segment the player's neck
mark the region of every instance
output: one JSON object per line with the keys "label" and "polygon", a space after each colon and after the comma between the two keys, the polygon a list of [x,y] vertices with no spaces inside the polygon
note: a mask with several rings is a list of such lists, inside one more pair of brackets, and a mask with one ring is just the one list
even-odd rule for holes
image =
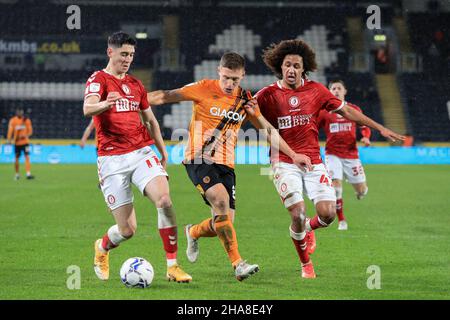
{"label": "player's neck", "polygon": [[120,73],[114,70],[110,64],[108,64],[106,68],[103,70],[105,71],[109,74],[113,76],[118,79],[123,79],[126,75],[126,73]]}
{"label": "player's neck", "polygon": [[303,86],[304,84],[304,82],[303,77],[300,82],[292,85],[288,84],[286,81],[282,80],[279,81],[280,86],[287,89],[294,90],[298,89],[298,88]]}

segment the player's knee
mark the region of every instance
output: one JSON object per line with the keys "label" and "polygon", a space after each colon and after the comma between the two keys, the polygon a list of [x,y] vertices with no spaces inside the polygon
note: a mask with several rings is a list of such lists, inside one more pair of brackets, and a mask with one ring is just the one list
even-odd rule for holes
{"label": "player's knee", "polygon": [[334,220],[336,216],[336,208],[335,204],[328,204],[315,208],[317,209],[317,213],[322,221],[328,225],[332,223]]}
{"label": "player's knee", "polygon": [[306,220],[306,217],[305,208],[298,203],[298,204],[292,206],[287,209],[289,210],[291,217],[291,222],[295,225],[299,226],[303,225]]}
{"label": "player's knee", "polygon": [[160,196],[159,199],[156,200],[155,204],[157,208],[167,208],[172,206],[172,204],[171,199],[169,194],[164,194]]}
{"label": "player's knee", "polygon": [[215,208],[218,213],[224,214],[228,214],[228,205],[229,207],[228,201],[229,200],[223,197],[213,197],[210,202],[213,207]]}
{"label": "player's knee", "polygon": [[229,220],[231,221],[229,215],[230,214],[225,214],[221,215],[216,215],[213,220],[214,224],[222,222],[225,222]]}

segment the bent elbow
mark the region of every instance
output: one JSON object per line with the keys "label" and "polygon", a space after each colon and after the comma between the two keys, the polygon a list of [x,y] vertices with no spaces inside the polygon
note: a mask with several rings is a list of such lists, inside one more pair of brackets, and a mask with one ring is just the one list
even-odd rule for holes
{"label": "bent elbow", "polygon": [[91,117],[92,115],[89,111],[87,107],[86,106],[85,104],[83,107],[83,113],[85,117]]}

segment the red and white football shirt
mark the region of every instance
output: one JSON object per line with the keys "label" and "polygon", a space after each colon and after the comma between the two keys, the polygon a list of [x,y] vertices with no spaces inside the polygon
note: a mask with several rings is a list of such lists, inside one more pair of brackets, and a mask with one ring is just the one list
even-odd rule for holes
{"label": "red and white football shirt", "polygon": [[[340,100],[333,95],[321,84],[314,81],[302,79],[302,84],[294,90],[282,87],[280,80],[275,83],[260,90],[256,95],[260,110],[262,114],[274,127],[278,129],[281,136],[295,152],[305,154],[311,158],[312,165],[322,163],[318,138],[318,125],[317,121],[320,110],[324,109],[328,111],[337,111],[343,107],[345,103]],[[272,162],[283,161],[281,162],[292,163],[292,159],[280,151],[280,156],[279,160],[271,157]]]}
{"label": "red and white football shirt", "polygon": [[98,156],[125,154],[139,149],[154,143],[150,137],[146,128],[142,123],[138,112],[146,110],[150,107],[147,100],[147,93],[141,81],[132,76],[127,75],[122,79],[118,79],[104,69],[93,73],[86,83],[85,98],[94,95],[100,96],[100,101],[105,101],[109,92],[119,92],[122,96],[111,109],[93,117],[98,139]]}
{"label": "red and white football shirt", "polygon": [[[347,119],[336,113],[331,113],[324,110],[319,113],[319,128],[323,127],[325,131],[327,139],[326,142],[325,153],[337,156],[338,157],[346,159],[355,159],[359,158],[357,146],[356,133],[357,124],[353,121]],[[365,136],[370,135],[370,129],[364,126],[360,126],[361,130]],[[359,107],[351,103],[347,103],[348,106],[355,109],[360,112],[362,112]]]}

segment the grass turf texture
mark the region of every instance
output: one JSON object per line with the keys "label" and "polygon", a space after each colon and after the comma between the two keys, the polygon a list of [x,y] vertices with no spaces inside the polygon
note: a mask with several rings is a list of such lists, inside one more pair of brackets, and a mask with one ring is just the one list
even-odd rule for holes
{"label": "grass turf texture", "polygon": [[[182,227],[189,223],[197,223],[209,216],[209,210],[189,180],[183,166],[169,166],[171,194],[178,217],[179,233],[179,264],[194,277],[191,284],[168,283],[165,279],[165,258],[157,228],[157,215],[154,206],[134,190],[138,224],[137,232],[134,238],[112,251],[110,258],[110,281],[99,281],[92,270],[94,239],[100,238],[114,222],[107,210],[101,193],[97,188],[96,167],[92,165],[34,165],[32,170],[38,179],[13,181],[13,165],[0,165],[0,284],[0,299],[349,299],[449,299],[450,276],[448,272],[450,245],[450,166],[365,166],[369,185],[369,196],[362,201],[357,201],[349,184],[344,185],[344,208],[349,224],[349,231],[337,231],[337,222],[326,229],[316,231],[317,249],[312,257],[318,278],[311,280],[301,279],[299,261],[288,232],[289,218],[267,176],[259,175],[260,166],[237,166],[237,213],[235,223],[241,255],[250,262],[259,264],[262,271],[241,283],[236,280],[225,253],[217,238],[201,238],[199,260],[194,264],[189,263],[185,256],[186,243]],[[151,287],[143,290],[126,288],[121,282],[118,274],[122,262],[132,256],[142,256],[151,262],[155,270],[155,277]],[[78,265],[81,271],[81,290],[69,290],[66,285],[68,277],[67,266]],[[379,266],[381,271],[381,289],[369,290],[367,268],[372,265]],[[313,213],[313,205],[307,200],[307,210],[310,217]]]}

